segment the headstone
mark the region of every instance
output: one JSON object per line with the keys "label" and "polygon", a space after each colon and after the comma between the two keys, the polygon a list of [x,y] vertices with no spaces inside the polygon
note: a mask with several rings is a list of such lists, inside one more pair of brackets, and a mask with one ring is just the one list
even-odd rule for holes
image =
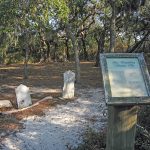
{"label": "headstone", "polygon": [[32,104],[31,97],[29,92],[29,88],[26,86],[22,84],[21,84],[15,89],[17,100],[18,108],[23,108],[27,107]]}
{"label": "headstone", "polygon": [[9,108],[13,107],[11,102],[8,100],[0,100],[0,108]]}
{"label": "headstone", "polygon": [[74,98],[74,92],[75,88],[74,87],[75,77],[75,73],[69,70],[70,71],[66,71],[64,74],[64,81],[63,94],[63,98],[68,99]]}

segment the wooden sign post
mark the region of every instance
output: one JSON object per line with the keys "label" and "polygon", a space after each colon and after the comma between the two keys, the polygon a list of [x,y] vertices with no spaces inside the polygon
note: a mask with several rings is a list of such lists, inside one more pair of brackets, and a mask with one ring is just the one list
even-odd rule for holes
{"label": "wooden sign post", "polygon": [[102,72],[103,76],[103,80],[105,91],[105,95],[106,103],[108,106],[108,122],[106,150],[134,150],[135,136],[136,127],[137,119],[138,106],[136,105],[150,104],[150,79],[147,67],[144,58],[143,54],[139,54],[135,53],[134,54],[124,53],[108,53],[106,54],[101,54],[100,57]]}

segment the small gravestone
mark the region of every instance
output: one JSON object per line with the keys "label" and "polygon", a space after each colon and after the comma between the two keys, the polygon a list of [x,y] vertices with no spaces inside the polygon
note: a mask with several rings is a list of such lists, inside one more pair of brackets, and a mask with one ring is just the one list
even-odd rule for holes
{"label": "small gravestone", "polygon": [[74,98],[74,87],[75,77],[75,73],[69,70],[70,71],[66,71],[64,74],[64,81],[63,94],[63,98],[68,99]]}
{"label": "small gravestone", "polygon": [[18,108],[23,108],[27,107],[32,104],[31,97],[29,92],[29,88],[26,86],[22,84],[21,84],[15,89],[17,100]]}
{"label": "small gravestone", "polygon": [[8,100],[0,100],[0,108],[9,108],[13,107],[11,102]]}

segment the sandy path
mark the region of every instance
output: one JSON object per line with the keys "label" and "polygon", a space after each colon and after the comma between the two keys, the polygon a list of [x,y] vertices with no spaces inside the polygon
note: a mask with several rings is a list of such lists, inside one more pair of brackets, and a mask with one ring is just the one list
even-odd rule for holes
{"label": "sandy path", "polygon": [[99,88],[97,89],[84,89],[77,91],[80,96],[78,99],[73,102],[68,103],[65,105],[59,105],[56,107],[45,111],[45,116],[40,117],[36,116],[29,117],[22,120],[25,128],[19,132],[9,136],[2,143],[2,149],[5,150],[66,150],[70,147],[76,147],[82,140],[82,135],[88,127],[90,127],[96,130],[99,130],[105,127],[107,117],[105,116],[106,108],[104,100],[103,90]]}

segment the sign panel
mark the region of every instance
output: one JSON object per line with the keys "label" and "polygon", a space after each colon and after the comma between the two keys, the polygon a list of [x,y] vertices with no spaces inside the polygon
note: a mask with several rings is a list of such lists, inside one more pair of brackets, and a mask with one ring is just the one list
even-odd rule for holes
{"label": "sign panel", "polygon": [[129,105],[146,104],[150,104],[150,78],[143,54],[139,53],[103,53],[105,54],[100,54],[100,58],[102,73],[105,92],[105,99],[107,104],[112,105]]}
{"label": "sign panel", "polygon": [[148,96],[147,90],[145,84],[141,70],[138,59],[136,58],[107,58],[106,61],[107,61],[108,73],[110,84],[112,97],[135,97]]}

